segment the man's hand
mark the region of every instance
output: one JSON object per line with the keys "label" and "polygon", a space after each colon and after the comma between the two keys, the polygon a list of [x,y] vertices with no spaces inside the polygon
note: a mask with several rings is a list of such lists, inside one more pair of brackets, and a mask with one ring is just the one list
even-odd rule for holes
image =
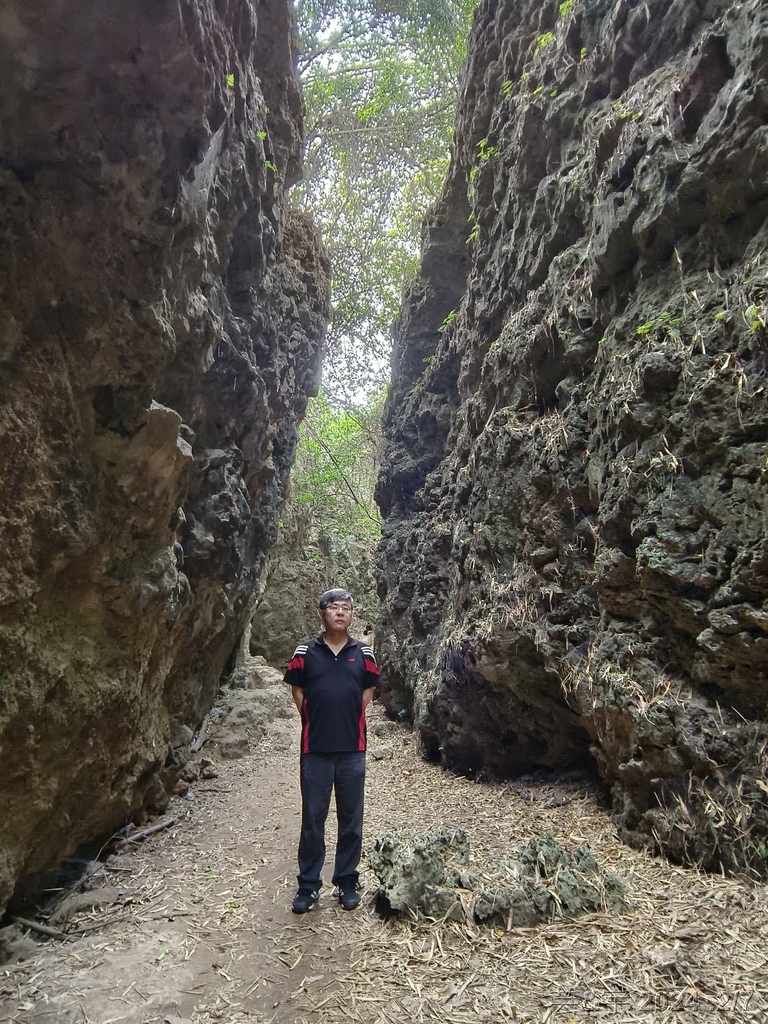
{"label": "man's hand", "polygon": [[363,704],[363,709],[367,708],[373,697],[375,690],[374,688],[368,688],[363,690],[362,694]]}
{"label": "man's hand", "polygon": [[304,689],[296,686],[292,686],[292,696],[298,711],[301,714],[304,698]]}

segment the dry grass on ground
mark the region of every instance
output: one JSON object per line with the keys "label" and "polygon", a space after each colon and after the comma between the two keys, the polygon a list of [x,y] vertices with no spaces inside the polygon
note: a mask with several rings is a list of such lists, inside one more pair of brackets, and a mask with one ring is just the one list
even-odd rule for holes
{"label": "dry grass on ground", "polygon": [[365,901],[355,913],[343,913],[326,889],[316,910],[302,918],[290,914],[297,830],[296,723],[274,727],[270,741],[244,760],[221,763],[219,778],[199,785],[192,800],[178,800],[169,812],[175,824],[109,861],[99,872],[120,897],[71,918],[67,941],[43,943],[30,961],[0,968],[0,1017],[24,1024],[144,1024],[273,1022],[277,1024],[397,1024],[438,1021],[444,1024],[515,1021],[525,1024],[652,1024],[765,1023],[768,1019],[768,911],[766,887],[680,869],[619,843],[610,820],[587,784],[476,784],[421,761],[413,737],[401,730],[371,740],[366,837],[393,830],[409,834],[446,826],[466,828],[477,869],[486,857],[510,853],[529,839],[548,832],[569,848],[586,841],[601,866],[614,869],[627,884],[628,911],[620,916],[594,915],[513,931],[426,921],[381,920],[371,907],[376,880],[364,869]]}

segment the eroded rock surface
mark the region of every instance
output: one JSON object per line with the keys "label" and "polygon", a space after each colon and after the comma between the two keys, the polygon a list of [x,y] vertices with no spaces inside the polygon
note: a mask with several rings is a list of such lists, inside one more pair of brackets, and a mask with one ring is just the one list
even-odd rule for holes
{"label": "eroded rock surface", "polygon": [[711,867],[767,869],[768,793],[766,706],[768,701],[768,412],[765,387],[768,364],[768,10],[764,2],[576,0],[563,4],[502,0],[482,3],[476,16],[448,180],[424,231],[421,270],[410,287],[396,332],[394,378],[387,414],[388,455],[377,493],[386,518],[379,558],[379,591],[386,609],[378,643],[388,707],[416,720],[427,753],[456,770],[493,776],[592,763],[611,787],[615,817],[626,839],[654,843],[674,858]]}
{"label": "eroded rock surface", "polygon": [[378,908],[383,912],[411,913],[441,920],[472,921],[504,927],[529,927],[560,917],[575,917],[587,912],[602,911],[618,913],[625,909],[623,883],[613,872],[601,870],[587,847],[582,845],[569,852],[548,835],[530,841],[511,857],[471,864],[469,840],[464,829],[444,829],[438,832],[406,838],[396,835],[379,836],[368,854],[368,862],[381,883],[376,896]]}
{"label": "eroded rock surface", "polygon": [[38,871],[85,840],[165,805],[167,776],[179,767],[247,620],[265,554],[276,530],[276,510],[293,456],[297,421],[317,383],[319,348],[328,312],[328,266],[311,226],[286,210],[286,191],[300,173],[301,101],[294,74],[292,22],[285,0],[86,3],[6,4],[0,14],[0,57],[4,71],[0,113],[0,546],[0,747],[4,771],[0,797],[0,908],[19,878]]}

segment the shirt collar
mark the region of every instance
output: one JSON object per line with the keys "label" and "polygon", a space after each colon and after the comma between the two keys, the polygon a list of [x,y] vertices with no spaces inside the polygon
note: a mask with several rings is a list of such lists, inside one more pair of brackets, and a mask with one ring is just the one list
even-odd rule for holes
{"label": "shirt collar", "polygon": [[[322,646],[330,648],[325,641],[325,634],[322,630],[315,638],[314,643],[318,646]],[[341,649],[345,649],[352,644],[356,642],[354,638],[348,635],[344,645]]]}

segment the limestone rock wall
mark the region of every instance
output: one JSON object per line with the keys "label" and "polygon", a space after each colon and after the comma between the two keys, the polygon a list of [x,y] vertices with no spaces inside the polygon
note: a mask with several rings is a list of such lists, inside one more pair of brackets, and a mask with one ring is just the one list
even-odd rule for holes
{"label": "limestone rock wall", "polygon": [[0,434],[0,822],[0,908],[7,902],[17,879],[32,875],[88,840],[165,804],[165,786],[211,701],[249,615],[263,560],[276,530],[275,513],[293,457],[297,422],[317,384],[319,348],[328,314],[328,265],[311,225],[287,210],[286,191],[300,173],[301,99],[294,73],[293,28],[287,0],[154,0],[147,2],[6,3],[0,12]]}
{"label": "limestone rock wall", "polygon": [[285,668],[299,642],[318,633],[320,628],[316,600],[323,591],[339,586],[347,588],[355,599],[355,611],[351,628],[352,635],[370,640],[379,608],[374,577],[374,557],[375,539],[335,542],[334,538],[312,529],[304,537],[291,530],[290,507],[283,511],[283,526],[264,567],[263,588],[255,603],[249,642],[250,654],[263,657],[270,665]]}
{"label": "limestone rock wall", "polygon": [[378,643],[389,709],[415,719],[427,754],[456,770],[488,776],[591,764],[608,784],[619,829],[630,841],[649,842],[679,861],[765,872],[768,835],[768,603],[768,256],[768,7],[763,0],[651,0],[639,5],[620,0],[485,0],[476,15],[448,179],[441,199],[425,223],[421,270],[409,287],[398,326],[392,392],[386,414],[388,452],[377,495],[386,519],[379,556],[379,591],[385,610]]}

